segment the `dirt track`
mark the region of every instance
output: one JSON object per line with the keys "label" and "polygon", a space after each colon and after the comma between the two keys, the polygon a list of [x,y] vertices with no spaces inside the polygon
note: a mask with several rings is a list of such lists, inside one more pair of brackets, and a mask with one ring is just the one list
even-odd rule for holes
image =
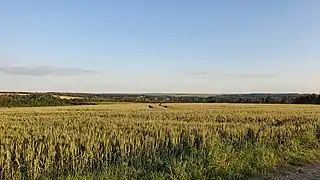
{"label": "dirt track", "polygon": [[320,180],[320,164],[314,164],[316,165],[310,164],[300,167],[290,167],[285,170],[281,169],[282,170],[276,170],[273,172],[266,175],[253,177],[251,180]]}

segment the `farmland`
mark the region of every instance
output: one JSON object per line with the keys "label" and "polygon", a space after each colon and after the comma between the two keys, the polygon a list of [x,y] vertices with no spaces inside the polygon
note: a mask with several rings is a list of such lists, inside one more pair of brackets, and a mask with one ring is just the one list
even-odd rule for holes
{"label": "farmland", "polygon": [[138,103],[129,104],[109,104],[94,106],[38,107],[4,108],[0,109],[0,179],[52,179],[58,177],[64,179],[186,179],[245,179],[255,174],[268,172],[274,168],[280,166],[312,162],[318,162],[320,153],[320,106],[314,105],[284,105],[244,104],[209,104],[201,103],[167,104],[168,108],[159,107],[156,103],[151,105],[155,108],[148,108],[148,104]]}

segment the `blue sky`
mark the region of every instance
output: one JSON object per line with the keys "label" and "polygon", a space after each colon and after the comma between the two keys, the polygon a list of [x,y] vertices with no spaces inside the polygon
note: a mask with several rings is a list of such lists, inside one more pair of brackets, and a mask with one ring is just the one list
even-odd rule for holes
{"label": "blue sky", "polygon": [[93,1],[85,0],[63,0],[47,1],[25,0],[2,0],[0,4],[0,82],[0,91],[70,91],[93,92],[185,92],[208,93],[282,92],[320,92],[320,70],[320,0],[271,0],[267,1],[247,0],[201,0],[197,1],[187,0],[164,0],[160,1],[134,0],[120,0],[116,1],[100,0]]}

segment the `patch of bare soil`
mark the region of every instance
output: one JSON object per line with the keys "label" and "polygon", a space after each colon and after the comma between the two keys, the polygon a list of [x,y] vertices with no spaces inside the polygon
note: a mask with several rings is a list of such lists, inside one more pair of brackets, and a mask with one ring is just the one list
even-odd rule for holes
{"label": "patch of bare soil", "polygon": [[52,95],[55,97],[59,97],[61,99],[84,99],[81,97],[67,96],[66,96]]}
{"label": "patch of bare soil", "polygon": [[307,165],[299,167],[293,166],[292,166],[285,169],[279,169],[269,173],[265,175],[261,175],[251,178],[251,180],[320,180],[320,164],[309,164]]}

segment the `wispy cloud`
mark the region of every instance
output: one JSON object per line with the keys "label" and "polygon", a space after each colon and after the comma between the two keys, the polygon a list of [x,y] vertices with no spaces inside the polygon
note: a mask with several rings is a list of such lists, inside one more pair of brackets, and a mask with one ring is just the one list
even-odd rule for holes
{"label": "wispy cloud", "polygon": [[0,67],[0,72],[2,72],[8,74],[24,75],[35,76],[44,76],[48,75],[57,76],[68,76],[80,74],[89,73],[95,73],[96,71],[80,69],[78,68],[64,68],[48,66],[39,66],[31,67],[17,66],[14,66],[10,67]]}
{"label": "wispy cloud", "polygon": [[246,78],[273,78],[277,76],[277,74],[273,73],[275,74],[269,73],[236,73],[234,74],[222,74],[222,76],[231,77]]}
{"label": "wispy cloud", "polygon": [[244,78],[273,78],[279,75],[275,73],[222,73],[215,71],[217,72],[208,72],[202,71],[200,72],[187,72],[184,74],[197,78],[204,78],[204,79],[208,78],[208,79],[216,77],[227,77]]}

